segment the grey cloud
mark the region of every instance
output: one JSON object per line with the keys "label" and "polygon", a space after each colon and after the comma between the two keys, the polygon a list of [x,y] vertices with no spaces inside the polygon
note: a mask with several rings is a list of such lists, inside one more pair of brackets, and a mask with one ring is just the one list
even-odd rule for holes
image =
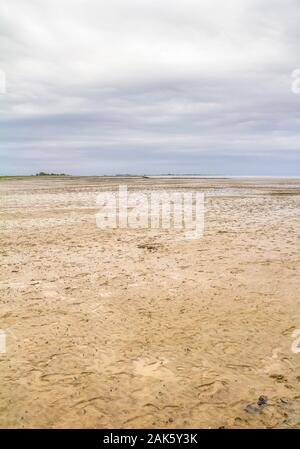
{"label": "grey cloud", "polygon": [[55,170],[83,174],[185,172],[206,172],[227,174],[300,174],[299,155],[300,144],[299,127],[300,96],[291,93],[291,71],[300,66],[299,41],[300,6],[296,0],[281,1],[259,0],[199,1],[173,2],[114,0],[110,2],[87,0],[62,1],[4,0],[1,6],[0,65],[7,73],[7,95],[0,95],[1,131],[0,156],[0,174],[17,173],[31,173],[37,170]]}

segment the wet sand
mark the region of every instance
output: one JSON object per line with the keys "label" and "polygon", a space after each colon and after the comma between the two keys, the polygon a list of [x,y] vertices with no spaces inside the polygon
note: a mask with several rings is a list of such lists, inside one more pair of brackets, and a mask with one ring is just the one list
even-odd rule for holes
{"label": "wet sand", "polygon": [[[32,178],[0,180],[0,254],[1,262],[0,285],[0,327],[6,334],[6,353],[0,354],[0,427],[47,427],[132,428],[143,427],[184,428],[219,427],[240,428],[267,427],[300,428],[300,354],[291,350],[293,330],[300,328],[300,241],[300,179],[226,178],[211,179],[139,178]],[[98,210],[94,200],[100,191],[117,189],[120,182],[132,190],[155,189],[197,190],[205,193],[205,235],[197,240],[186,240],[179,231],[140,229],[103,230],[96,227],[95,214]],[[256,406],[259,395],[268,396],[267,405]]]}

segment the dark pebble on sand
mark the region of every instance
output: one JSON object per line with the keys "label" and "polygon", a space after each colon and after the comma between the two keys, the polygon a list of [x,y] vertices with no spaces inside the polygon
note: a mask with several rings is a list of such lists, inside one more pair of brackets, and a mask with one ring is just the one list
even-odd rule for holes
{"label": "dark pebble on sand", "polygon": [[262,395],[258,398],[258,402],[257,403],[259,406],[267,404],[268,398],[267,396],[263,395]]}

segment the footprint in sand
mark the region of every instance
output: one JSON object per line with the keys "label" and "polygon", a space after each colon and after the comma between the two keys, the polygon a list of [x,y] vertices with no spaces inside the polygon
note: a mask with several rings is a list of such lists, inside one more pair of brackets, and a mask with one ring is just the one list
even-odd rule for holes
{"label": "footprint in sand", "polygon": [[161,360],[149,361],[145,359],[139,359],[133,362],[135,374],[142,376],[148,377],[152,377],[164,380],[176,380],[175,376],[170,369],[169,369],[164,365],[168,362],[165,360]]}
{"label": "footprint in sand", "polygon": [[197,387],[198,392],[199,390],[198,398],[202,401],[206,402],[207,401],[226,401],[228,390],[226,381],[221,381],[217,380],[215,381],[207,382],[202,384]]}

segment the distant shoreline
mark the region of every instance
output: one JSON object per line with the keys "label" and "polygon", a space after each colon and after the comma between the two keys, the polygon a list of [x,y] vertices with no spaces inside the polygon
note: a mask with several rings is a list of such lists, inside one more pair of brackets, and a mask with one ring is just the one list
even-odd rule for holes
{"label": "distant shoreline", "polygon": [[32,175],[0,175],[0,180],[21,178],[42,179],[51,179],[82,178],[143,178],[148,179],[152,178],[181,179],[222,179],[233,179],[237,178],[250,179],[256,178],[257,179],[261,179],[265,178],[272,179],[296,179],[300,178],[300,174],[298,175],[236,175],[175,175],[135,175],[126,174],[122,175],[44,175],[40,176]]}

